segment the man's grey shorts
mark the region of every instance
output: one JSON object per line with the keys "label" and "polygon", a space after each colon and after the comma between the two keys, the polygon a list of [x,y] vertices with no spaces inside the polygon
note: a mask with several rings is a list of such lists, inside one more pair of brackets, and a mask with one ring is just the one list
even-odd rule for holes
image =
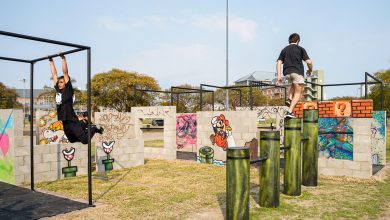
{"label": "man's grey shorts", "polygon": [[295,73],[290,73],[292,74],[288,74],[285,76],[287,80],[291,83],[296,84],[303,84],[305,83],[304,78],[302,75]]}

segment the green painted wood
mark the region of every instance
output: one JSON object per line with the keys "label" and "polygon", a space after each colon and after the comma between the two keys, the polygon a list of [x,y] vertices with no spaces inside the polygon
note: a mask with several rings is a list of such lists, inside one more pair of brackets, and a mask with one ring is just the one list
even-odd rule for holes
{"label": "green painted wood", "polygon": [[227,157],[226,170],[227,174],[226,181],[227,179],[226,194],[226,219],[249,219],[249,204],[250,182],[250,153],[249,148],[245,147],[233,147],[227,149]]}
{"label": "green painted wood", "polygon": [[285,147],[289,147],[289,149],[286,149],[284,159],[285,160],[284,167],[284,184],[283,193],[290,196],[297,196],[301,195],[301,119],[295,119],[286,119],[284,127],[284,143]]}
{"label": "green painted wood", "polygon": [[303,142],[303,160],[302,167],[303,165],[302,172],[302,184],[305,186],[317,186],[318,176],[318,117],[318,110],[313,109],[303,110],[303,137],[309,139]]}
{"label": "green painted wood", "polygon": [[263,207],[279,207],[280,187],[280,171],[279,173],[280,165],[280,131],[260,131],[260,157],[268,156],[268,160],[261,161],[260,168],[260,184],[259,201],[259,205]]}

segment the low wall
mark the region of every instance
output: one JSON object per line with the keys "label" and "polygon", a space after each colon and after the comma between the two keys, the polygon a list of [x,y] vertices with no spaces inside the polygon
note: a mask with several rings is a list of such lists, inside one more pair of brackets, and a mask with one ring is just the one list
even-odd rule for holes
{"label": "low wall", "polygon": [[162,118],[164,121],[164,147],[160,148],[156,147],[144,147],[144,157],[146,158],[163,159],[172,160],[176,159],[176,152],[177,150],[175,142],[176,142],[176,106],[154,106],[152,107],[132,107],[131,110],[137,120],[141,118]]}
{"label": "low wall", "polygon": [[108,171],[105,164],[109,164],[112,165],[112,169],[119,169],[142,165],[144,164],[144,143],[141,131],[137,122],[138,119],[134,117],[134,113],[110,112],[95,112],[95,122],[104,128],[103,135],[97,134],[94,140],[96,148],[96,158],[97,164],[96,168],[98,172]]}
{"label": "low wall", "polygon": [[213,160],[226,161],[226,147],[241,147],[245,146],[247,142],[251,142],[253,138],[257,138],[257,115],[256,111],[205,111],[203,112],[197,112],[197,133],[198,157],[199,155],[199,151],[202,147],[207,146],[212,148],[214,152]]}

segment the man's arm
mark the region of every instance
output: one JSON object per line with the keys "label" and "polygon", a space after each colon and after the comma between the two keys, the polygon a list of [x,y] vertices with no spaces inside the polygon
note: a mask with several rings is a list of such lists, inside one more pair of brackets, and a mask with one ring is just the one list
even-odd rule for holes
{"label": "man's arm", "polygon": [[65,84],[68,83],[70,78],[69,77],[67,64],[65,56],[61,53],[58,53],[58,54],[62,59],[62,69],[64,76]]}
{"label": "man's arm", "polygon": [[52,78],[55,85],[57,82],[57,73],[55,65],[52,58],[49,58],[50,66],[50,71],[51,69]]}
{"label": "man's arm", "polygon": [[282,85],[281,69],[281,64],[282,66],[283,62],[282,60],[277,60],[276,68],[277,72],[277,77],[279,86],[280,85]]}
{"label": "man's arm", "polygon": [[312,72],[313,68],[312,61],[309,59],[304,61],[306,62],[308,68],[307,73],[308,76],[310,76]]}

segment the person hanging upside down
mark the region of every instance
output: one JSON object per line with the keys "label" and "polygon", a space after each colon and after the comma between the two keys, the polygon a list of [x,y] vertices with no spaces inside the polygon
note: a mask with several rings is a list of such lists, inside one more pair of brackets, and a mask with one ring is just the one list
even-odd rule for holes
{"label": "person hanging upside down", "polygon": [[[58,120],[62,121],[64,132],[68,139],[70,143],[79,142],[83,144],[88,144],[88,128],[83,128],[73,108],[74,92],[70,77],[69,77],[67,64],[66,59],[64,55],[60,53],[57,54],[62,58],[62,66],[63,76],[58,77],[55,65],[52,58],[49,58],[50,64],[50,68],[54,84],[55,84],[54,88],[56,89],[56,98],[57,112]],[[94,125],[91,128],[91,139],[96,132],[102,134],[104,130],[102,127],[99,128]]]}

